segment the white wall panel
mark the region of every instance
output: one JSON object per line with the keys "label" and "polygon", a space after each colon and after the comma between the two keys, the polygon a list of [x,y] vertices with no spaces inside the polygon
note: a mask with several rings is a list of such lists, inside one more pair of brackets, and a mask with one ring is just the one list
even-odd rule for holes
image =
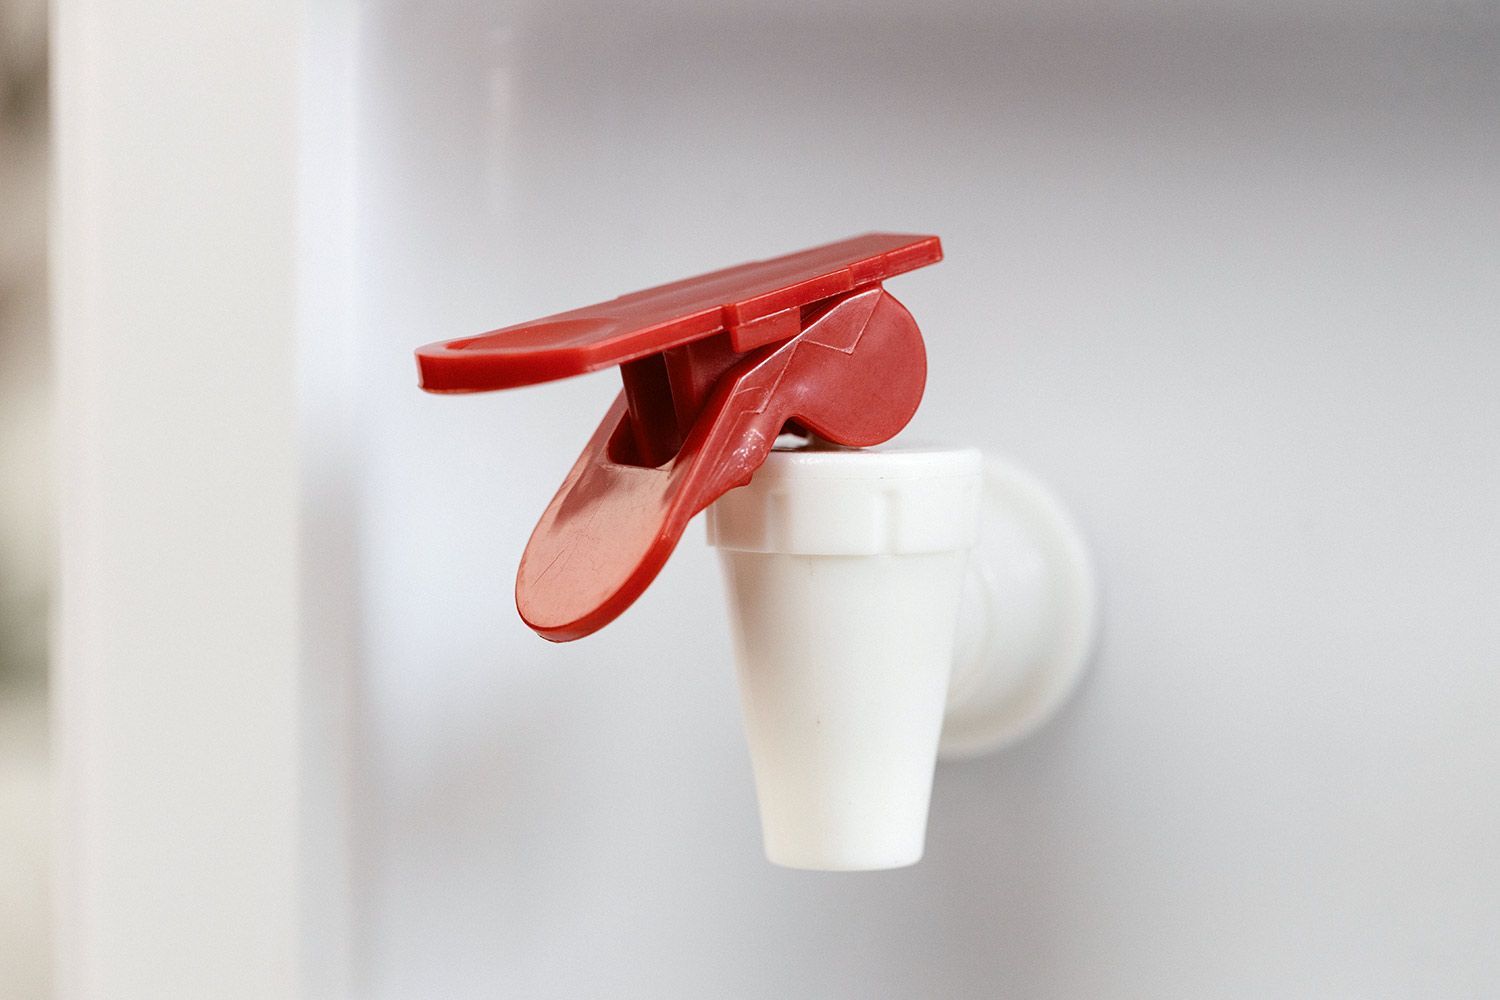
{"label": "white wall panel", "polygon": [[[1500,447],[1499,229],[1497,21],[1487,13],[1259,15],[1222,8],[1059,13],[947,5],[940,11],[750,10],[392,4],[371,8],[362,73],[362,390],[368,441],[363,526],[369,826],[363,863],[375,886],[361,909],[369,989],[377,997],[454,996],[1318,996],[1477,995],[1500,988],[1500,618]],[[856,877],[778,871],[762,862],[714,566],[692,533],[643,601],[599,635],[562,648],[535,639],[510,608],[512,573],[531,526],[615,390],[611,374],[483,398],[420,396],[406,352],[417,343],[479,331],[705,269],[873,228],[941,233],[949,260],[891,284],[924,326],[932,358],[929,396],[910,433],[1011,452],[1057,484],[1091,534],[1108,591],[1097,671],[1064,717],[1016,753],[939,770],[927,862],[909,871]]]}

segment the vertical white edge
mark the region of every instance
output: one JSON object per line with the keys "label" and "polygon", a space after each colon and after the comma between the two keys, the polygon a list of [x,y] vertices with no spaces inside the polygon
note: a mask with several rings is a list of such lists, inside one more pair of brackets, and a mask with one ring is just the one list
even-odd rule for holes
{"label": "vertical white edge", "polygon": [[302,480],[300,542],[302,702],[302,881],[301,988],[312,999],[356,996],[353,908],[357,900],[352,870],[356,825],[354,733],[359,602],[357,532],[359,437],[355,390],[359,361],[354,316],[357,162],[358,5],[355,0],[322,0],[307,5],[301,113],[299,192],[299,421]]}
{"label": "vertical white edge", "polygon": [[[346,732],[352,663],[352,553],[331,526],[346,488],[354,430],[338,352],[348,351],[344,283],[323,281],[347,265],[349,110],[305,99],[313,82],[348,89],[347,55],[321,62],[341,11],[285,0],[236,5],[56,0],[53,11],[55,168],[52,265],[58,417],[60,561],[54,629],[53,703],[57,789],[57,984],[61,998],[342,996],[348,989]],[[325,175],[309,153],[337,166]]]}

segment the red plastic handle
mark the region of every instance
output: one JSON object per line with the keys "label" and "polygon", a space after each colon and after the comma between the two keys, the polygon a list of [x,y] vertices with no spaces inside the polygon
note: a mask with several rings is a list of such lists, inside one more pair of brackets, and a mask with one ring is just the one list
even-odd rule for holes
{"label": "red plastic handle", "polygon": [[908,312],[879,285],[886,278],[942,259],[937,237],[872,234],[766,261],[747,264],[486,334],[421,348],[417,353],[423,388],[437,392],[462,392],[513,387],[621,365],[625,387],[543,515],[522,558],[516,587],[517,608],[531,627],[546,638],[563,641],[588,635],[621,614],[656,576],[691,518],[728,490],[749,481],[784,428],[814,432],[838,444],[866,447],[892,438],[914,415],[925,384],[925,352],[918,328]]}
{"label": "red plastic handle", "polygon": [[772,259],[749,263],[627,295],[605,302],[466,338],[427,345],[417,350],[422,389],[433,392],[466,392],[503,389],[564,378],[622,364],[728,331],[733,349],[742,352],[798,333],[801,308],[940,260],[943,253],[937,236],[869,234]]}

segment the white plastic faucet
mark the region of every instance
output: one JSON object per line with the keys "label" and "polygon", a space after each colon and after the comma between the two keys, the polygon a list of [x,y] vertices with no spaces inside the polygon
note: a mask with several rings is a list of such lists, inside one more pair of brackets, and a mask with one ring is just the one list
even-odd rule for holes
{"label": "white plastic faucet", "polygon": [[1075,685],[1087,660],[1095,618],[1094,584],[1083,544],[1058,505],[1033,479],[972,449],[886,448],[861,450],[804,447],[775,451],[747,487],[729,492],[708,511],[708,538],[721,554],[735,636],[737,666],[767,857],[792,868],[845,871],[896,868],[921,860],[936,757],[982,754],[1024,737],[1056,710]]}
{"label": "white plastic faucet", "polygon": [[[739,675],[767,854],[782,865],[840,871],[909,865],[921,858],[936,755],[980,753],[1022,736],[1057,708],[1084,668],[1094,624],[1094,584],[1079,536],[1047,492],[1026,476],[971,449],[881,448],[907,425],[925,395],[926,345],[911,313],[883,287],[886,280],[942,260],[941,242],[932,235],[873,233],[624,295],[613,300],[417,350],[423,388],[435,393],[464,393],[513,388],[619,365],[624,386],[543,514],[521,559],[516,588],[518,613],[541,636],[561,643],[592,634],[624,612],[654,579],[694,516],[708,509],[710,539],[722,552],[735,631]],[[832,446],[772,447],[785,432],[801,440],[834,442]]]}

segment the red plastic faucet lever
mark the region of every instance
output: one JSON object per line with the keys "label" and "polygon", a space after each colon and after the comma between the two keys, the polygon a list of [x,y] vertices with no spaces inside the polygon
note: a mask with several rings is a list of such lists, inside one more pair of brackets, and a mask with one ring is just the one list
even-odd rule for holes
{"label": "red plastic faucet lever", "polygon": [[520,615],[539,635],[557,642],[580,638],[611,622],[639,596],[663,566],[691,518],[729,490],[748,482],[784,429],[811,432],[843,446],[866,447],[890,439],[908,423],[920,402],[926,379],[925,349],[917,326],[908,311],[880,286],[887,278],[942,259],[937,236],[869,234],[773,259],[745,264],[473,337],[429,345],[416,351],[423,389],[443,393],[486,391],[547,381],[619,365],[625,386],[534,529],[519,568],[515,597]]}

